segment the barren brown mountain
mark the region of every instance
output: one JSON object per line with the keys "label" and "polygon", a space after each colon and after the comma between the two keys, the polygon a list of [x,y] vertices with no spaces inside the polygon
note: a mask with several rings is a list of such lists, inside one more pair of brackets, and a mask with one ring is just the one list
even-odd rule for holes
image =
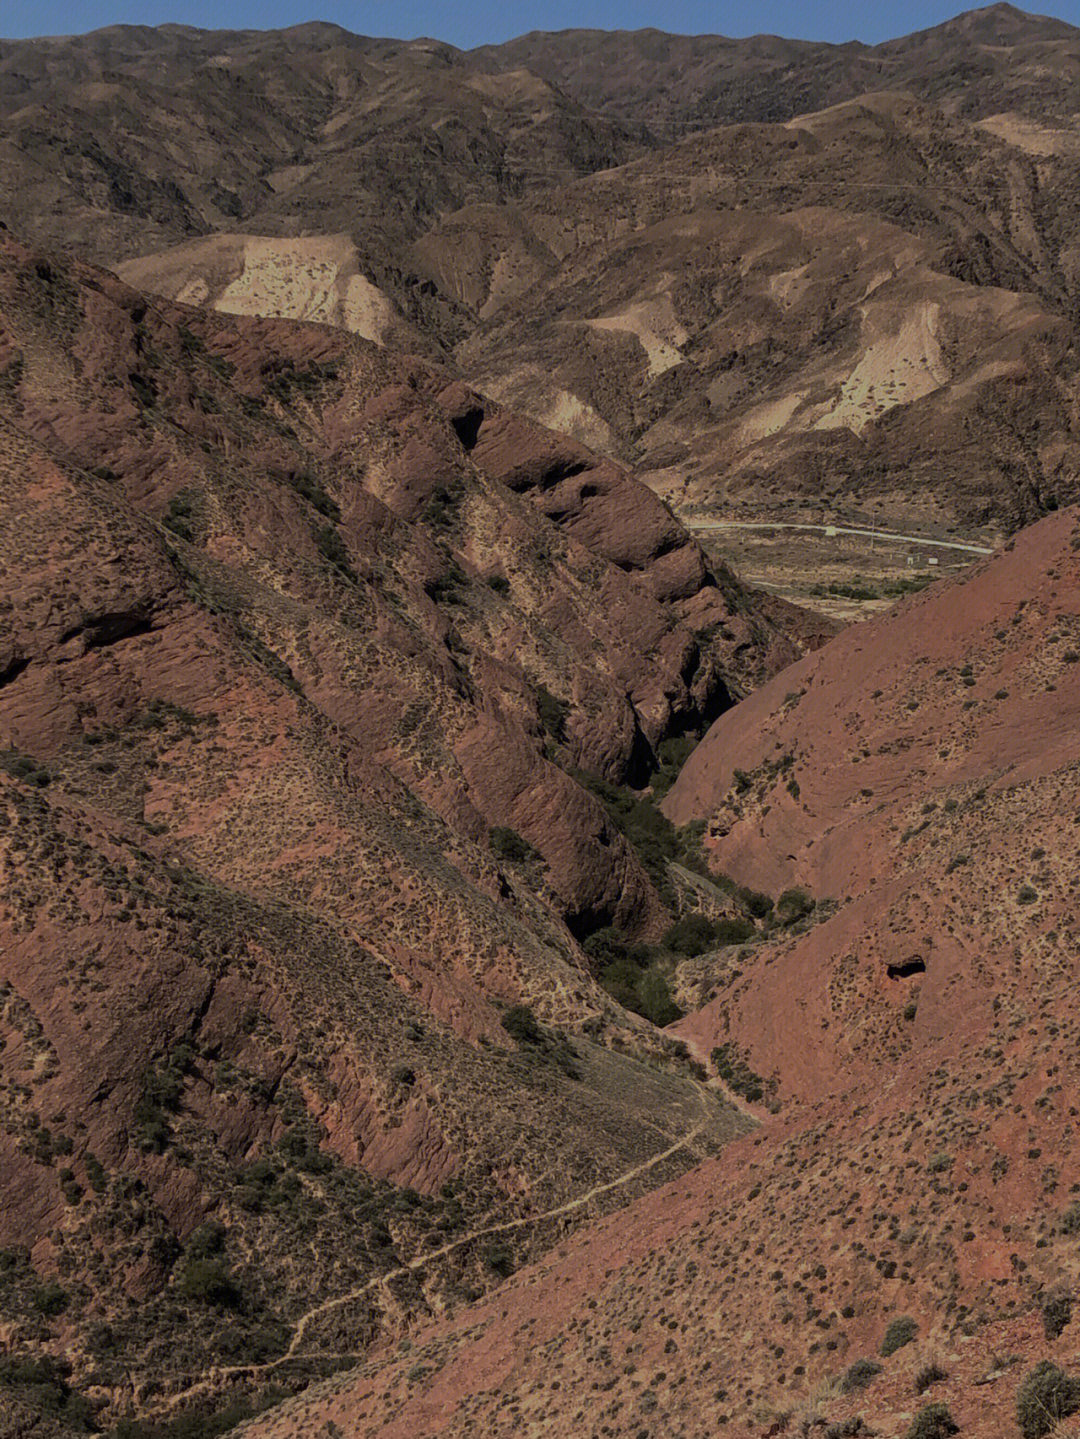
{"label": "barren brown mountain", "polygon": [[[694,1078],[683,1048],[608,997],[576,940],[606,925],[654,941],[683,901],[666,864],[684,844],[658,812],[622,786],[645,783],[671,740],[695,732],[745,687],[797,653],[729,575],[718,576],[649,490],[581,448],[481,402],[450,376],[329,328],[217,317],[146,299],[107,274],[4,241],[0,261],[5,624],[0,655],[0,776],[3,792],[2,1293],[5,1347],[18,1357],[0,1393],[66,1395],[61,1358],[78,1393],[116,1414],[160,1412],[187,1386],[219,1399],[216,1370],[273,1362],[276,1380],[297,1383],[411,1312],[463,1302],[561,1228],[694,1160],[745,1124]],[[358,1290],[292,1349],[303,1311]],[[636,1007],[673,1010],[657,969]]]}
{"label": "barren brown mountain", "polygon": [[[697,1438],[732,1436],[1039,1439],[1080,1411],[1076,836],[1080,801],[1079,31],[999,5],[877,48],[639,33],[537,35],[467,53],[436,41],[373,41],[324,24],[271,33],[130,27],[0,47],[0,502],[0,1439],[208,1439],[239,1427],[252,1439]],[[695,542],[683,522],[750,525],[816,592],[878,607],[848,629],[752,588]],[[888,531],[871,586],[854,559]]]}
{"label": "barren brown mountain", "polygon": [[0,57],[7,210],[25,233],[91,253],[140,286],[227,311],[329,321],[393,346],[447,356],[483,391],[640,469],[680,508],[820,506],[846,514],[876,512],[905,529],[952,523],[1009,530],[1076,496],[1077,152],[1077,32],[1000,6],[874,49],[641,34],[537,37],[467,54],[430,42],[371,42],[319,25],[276,34],[116,30],[68,41],[10,43]]}

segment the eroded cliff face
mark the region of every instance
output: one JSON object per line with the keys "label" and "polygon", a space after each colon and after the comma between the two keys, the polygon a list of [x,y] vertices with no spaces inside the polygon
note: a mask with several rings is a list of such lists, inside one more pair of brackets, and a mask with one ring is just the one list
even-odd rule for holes
{"label": "eroded cliff face", "polygon": [[[669,1162],[677,1170],[739,1128],[738,1115],[702,1099],[674,1045],[614,1003],[593,980],[573,933],[609,920],[646,935],[666,923],[666,909],[636,853],[578,774],[620,782],[648,773],[655,744],[703,724],[740,687],[795,652],[729,575],[715,576],[661,504],[623,471],[482,402],[445,373],[325,328],[213,316],[145,299],[103,273],[4,241],[0,254],[0,542],[3,606],[0,652],[2,1204],[10,1342],[74,1356],[94,1394],[143,1412],[149,1383],[176,1391],[230,1358],[249,1366],[285,1352],[296,1320],[318,1295],[363,1291],[335,1320],[337,1348],[360,1345],[398,1312],[422,1311],[483,1287],[546,1236],[542,1227],[512,1225],[498,1256],[463,1238],[485,1218],[542,1212],[627,1171],[693,1130]],[[378,1293],[385,1277],[426,1248],[441,1254],[392,1301]],[[540,1022],[508,1031],[501,1020],[524,1002]],[[63,1313],[34,1309],[51,1283],[63,1290]]]}

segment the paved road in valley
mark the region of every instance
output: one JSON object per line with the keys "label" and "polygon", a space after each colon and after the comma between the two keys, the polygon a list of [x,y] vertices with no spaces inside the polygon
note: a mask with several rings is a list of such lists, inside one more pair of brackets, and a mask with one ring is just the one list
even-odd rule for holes
{"label": "paved road in valley", "polygon": [[921,545],[981,555],[991,555],[994,549],[963,542],[942,540],[875,529],[866,529],[846,526],[791,522],[699,521],[684,520],[687,529],[695,533],[713,532],[736,529],[755,530],[783,529],[816,532],[829,535],[854,535]]}

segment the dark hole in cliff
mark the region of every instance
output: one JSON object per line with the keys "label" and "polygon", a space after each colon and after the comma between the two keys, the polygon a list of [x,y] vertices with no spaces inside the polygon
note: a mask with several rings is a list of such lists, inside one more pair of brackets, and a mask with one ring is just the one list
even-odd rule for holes
{"label": "dark hole in cliff", "polygon": [[725,682],[718,678],[710,689],[706,693],[700,706],[701,722],[704,729],[710,726],[714,721],[733,707],[735,702]]}
{"label": "dark hole in cliff", "polygon": [[635,714],[635,730],[622,781],[632,789],[642,789],[647,786],[658,766],[658,759],[651,745],[637,722]]}
{"label": "dark hole in cliff", "polygon": [[485,417],[482,407],[474,406],[463,413],[452,417],[451,424],[463,448],[468,451],[475,447],[481,426]]}
{"label": "dark hole in cliff", "polygon": [[594,497],[600,493],[599,487],[591,483],[586,483],[581,486],[579,498],[583,500]]}
{"label": "dark hole in cliff", "polygon": [[926,968],[925,963],[919,955],[913,955],[906,959],[887,964],[887,974],[889,978],[896,979],[907,978],[919,974],[924,973]]}
{"label": "dark hole in cliff", "polygon": [[545,490],[550,488],[564,480],[575,476],[588,468],[586,463],[579,460],[557,459],[546,468],[540,478],[540,489]]}
{"label": "dark hole in cliff", "polygon": [[0,671],[0,689],[14,681],[28,666],[29,660],[21,655],[10,661],[8,665]]}

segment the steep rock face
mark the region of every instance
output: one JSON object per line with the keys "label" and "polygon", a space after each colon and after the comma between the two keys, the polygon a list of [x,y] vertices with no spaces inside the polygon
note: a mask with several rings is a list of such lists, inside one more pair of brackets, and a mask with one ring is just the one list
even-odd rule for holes
{"label": "steep rock face", "polygon": [[[536,1432],[571,1436],[598,1403],[613,1433],[772,1434],[796,1417],[903,1432],[918,1401],[916,1377],[934,1360],[933,1398],[947,1402],[963,1432],[1013,1434],[1019,1380],[1038,1359],[1072,1363],[1070,1331],[1043,1327],[1042,1307],[1080,1279],[1074,1233],[1078,919],[1073,875],[1080,766],[1080,515],[1075,508],[1038,523],[972,574],[833,641],[719,719],[683,770],[665,805],[674,820],[705,819],[711,861],[738,882],[773,894],[799,887],[818,902],[815,911],[781,898],[770,936],[696,961],[706,1003],[676,1027],[702,1058],[718,1047],[727,1073],[757,1078],[759,1128],[713,1160],[547,1256],[490,1302],[416,1334],[407,1359],[388,1351],[249,1427],[248,1434],[283,1439],[330,1420],[351,1436]],[[866,1389],[836,1385],[853,1363],[881,1353],[882,1374]],[[884,1335],[901,1318],[916,1339],[889,1355]]]}
{"label": "steep rock face", "polygon": [[[596,802],[544,755],[538,686],[552,697],[547,720],[564,762],[621,782],[664,734],[700,724],[726,703],[726,684],[759,677],[795,654],[770,623],[754,620],[730,576],[714,582],[698,550],[651,495],[611,465],[602,470],[604,497],[547,520],[504,479],[494,434],[510,423],[437,373],[331,332],[256,321],[228,326],[190,312],[155,307],[103,277],[86,272],[84,289],[70,275],[9,246],[5,275],[5,338],[10,410],[21,431],[87,469],[108,473],[100,484],[166,522],[180,570],[202,595],[237,611],[330,721],[474,840],[492,823],[517,827],[548,861],[550,881],[569,909],[649,922],[651,898],[636,862]],[[161,584],[123,573],[119,592],[93,602],[71,595],[55,635],[29,616],[18,649],[73,641],[64,624],[88,630],[112,610],[147,624]],[[564,463],[559,441],[526,424],[513,443],[543,467]],[[16,742],[55,743],[72,719],[62,708],[10,737]],[[590,547],[617,509],[628,515],[605,544],[637,547],[612,565]],[[475,411],[469,450],[454,428]],[[573,463],[585,473],[597,462],[580,450]],[[25,692],[41,670],[20,680]]]}
{"label": "steep rock face", "polygon": [[[671,584],[661,552],[621,569],[473,456],[505,421],[445,374],[326,328],[218,317],[147,300],[107,274],[5,241],[0,249],[0,1202],[0,1290],[6,1346],[73,1360],[80,1386],[120,1412],[144,1413],[232,1362],[239,1380],[280,1359],[286,1384],[322,1371],[329,1352],[354,1352],[397,1315],[442,1309],[549,1240],[541,1214],[584,1215],[579,1193],[631,1194],[713,1150],[743,1123],[693,1082],[675,1045],[607,998],[567,926],[615,921],[650,933],[667,915],[636,853],[575,772],[625,780],[665,735],[702,722],[738,679],[792,652],[729,576]],[[659,533],[672,525],[661,504],[609,465],[603,480]],[[326,1297],[336,1300],[296,1359],[287,1347],[304,1313]],[[527,425],[520,442],[542,457],[546,437]],[[494,1222],[502,1249],[469,1237]]]}

